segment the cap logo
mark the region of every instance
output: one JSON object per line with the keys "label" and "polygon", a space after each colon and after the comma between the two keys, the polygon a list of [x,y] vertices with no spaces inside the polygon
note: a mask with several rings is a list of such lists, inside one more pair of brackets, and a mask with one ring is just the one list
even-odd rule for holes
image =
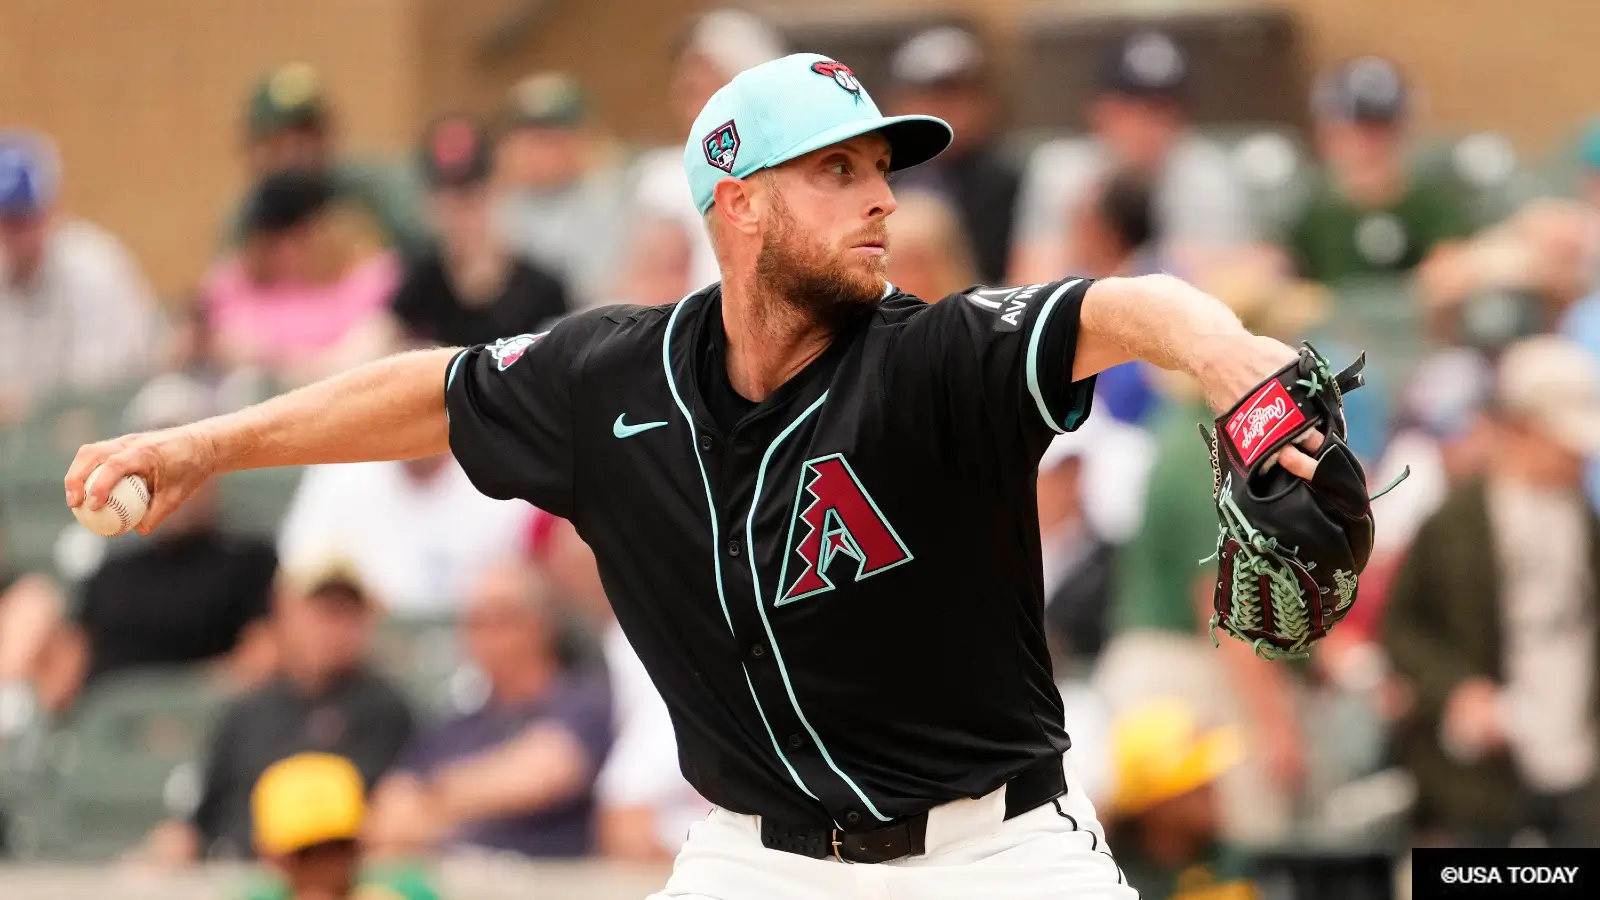
{"label": "cap logo", "polygon": [[810,69],[816,73],[833,79],[840,87],[854,96],[857,101],[861,100],[862,92],[862,86],[851,69],[843,64],[833,61],[815,62]]}
{"label": "cap logo", "polygon": [[736,156],[740,146],[740,140],[734,122],[730,120],[717,128],[703,140],[703,147],[708,163],[730,174],[733,170]]}

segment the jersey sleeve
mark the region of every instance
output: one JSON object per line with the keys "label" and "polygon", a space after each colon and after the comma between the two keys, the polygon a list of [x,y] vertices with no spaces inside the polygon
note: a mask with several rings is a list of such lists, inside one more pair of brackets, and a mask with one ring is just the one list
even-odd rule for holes
{"label": "jersey sleeve", "polygon": [[514,336],[464,350],[452,360],[445,377],[450,449],[476,488],[494,499],[522,499],[553,514],[568,518],[573,514],[572,496],[574,391],[577,371],[600,318],[591,313],[564,319],[549,331]]}
{"label": "jersey sleeve", "polygon": [[1036,459],[1054,435],[1075,430],[1090,413],[1095,378],[1072,381],[1082,301],[1092,279],[1072,278],[1012,288],[975,287],[947,297],[908,322],[889,363],[888,378],[892,393],[933,391],[940,419],[956,430],[971,429],[973,439],[1002,443]]}

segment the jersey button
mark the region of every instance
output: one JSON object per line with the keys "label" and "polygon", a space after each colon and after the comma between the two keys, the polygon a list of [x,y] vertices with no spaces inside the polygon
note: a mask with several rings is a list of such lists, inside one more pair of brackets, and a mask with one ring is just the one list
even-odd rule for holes
{"label": "jersey button", "polygon": [[803,738],[797,734],[790,734],[787,739],[788,745],[792,748],[797,749],[803,746],[804,742]]}
{"label": "jersey button", "polygon": [[758,659],[763,658],[765,654],[765,650],[763,646],[759,644],[757,644],[751,647],[750,653],[752,657]]}
{"label": "jersey button", "polygon": [[847,811],[845,818],[847,823],[853,825],[859,823],[861,819],[861,815],[858,811]]}
{"label": "jersey button", "polygon": [[735,540],[728,541],[727,550],[728,554],[732,557],[738,557],[741,552],[741,546],[739,541]]}
{"label": "jersey button", "polygon": [[708,435],[702,434],[699,438],[699,447],[702,451],[707,452],[712,451],[714,444],[714,440]]}

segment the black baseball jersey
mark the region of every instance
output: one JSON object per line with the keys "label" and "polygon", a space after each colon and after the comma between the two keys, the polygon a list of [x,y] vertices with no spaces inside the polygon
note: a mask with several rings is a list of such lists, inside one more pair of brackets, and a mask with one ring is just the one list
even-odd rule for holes
{"label": "black baseball jersey", "polygon": [[850,831],[996,789],[1031,763],[1070,746],[1046,648],[1035,484],[1037,463],[1054,434],[1074,428],[1089,412],[1093,379],[1071,382],[1081,303],[1090,281],[1074,279],[1017,288],[975,288],[931,305],[890,287],[876,308],[839,333],[824,353],[726,429],[717,426],[700,373],[726,381],[719,285],[668,307],[607,307],[568,318],[544,334],[519,336],[461,352],[449,367],[446,393],[452,450],[478,489],[494,498],[521,498],[571,521],[592,548],[616,616],[672,713],[683,774],[708,800],[731,810],[804,824],[824,815]]}

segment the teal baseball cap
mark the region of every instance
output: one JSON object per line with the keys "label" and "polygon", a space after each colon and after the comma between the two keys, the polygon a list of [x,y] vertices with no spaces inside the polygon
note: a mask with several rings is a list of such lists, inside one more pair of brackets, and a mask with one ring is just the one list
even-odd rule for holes
{"label": "teal baseball cap", "polygon": [[686,143],[684,161],[691,190],[698,210],[703,214],[712,206],[714,186],[724,177],[742,178],[827,146],[870,132],[880,132],[891,144],[891,170],[904,169],[930,160],[949,146],[954,132],[942,119],[920,115],[884,116],[848,67],[825,56],[801,52],[767,62],[743,71],[713,95],[696,119]]}

